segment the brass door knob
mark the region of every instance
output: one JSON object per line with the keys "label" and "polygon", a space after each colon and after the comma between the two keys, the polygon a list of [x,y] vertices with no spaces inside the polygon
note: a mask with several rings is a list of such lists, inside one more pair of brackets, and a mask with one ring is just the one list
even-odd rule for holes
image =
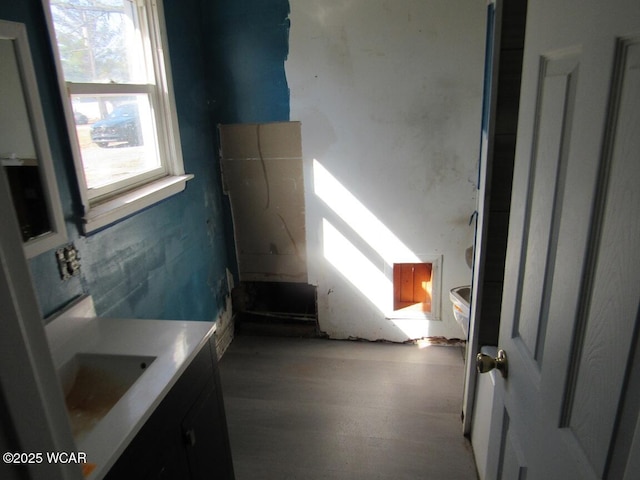
{"label": "brass door knob", "polygon": [[476,358],[476,368],[479,373],[486,373],[494,369],[499,370],[503,378],[507,378],[508,371],[507,356],[505,350],[499,350],[496,359],[490,356],[479,352]]}

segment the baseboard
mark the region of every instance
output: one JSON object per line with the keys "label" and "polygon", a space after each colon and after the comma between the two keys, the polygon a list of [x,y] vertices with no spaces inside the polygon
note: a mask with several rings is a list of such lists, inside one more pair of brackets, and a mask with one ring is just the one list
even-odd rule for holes
{"label": "baseboard", "polygon": [[216,321],[216,330],[215,335],[216,349],[218,360],[222,358],[222,357],[233,340],[235,333],[235,316],[232,311],[231,297],[227,296],[225,308]]}

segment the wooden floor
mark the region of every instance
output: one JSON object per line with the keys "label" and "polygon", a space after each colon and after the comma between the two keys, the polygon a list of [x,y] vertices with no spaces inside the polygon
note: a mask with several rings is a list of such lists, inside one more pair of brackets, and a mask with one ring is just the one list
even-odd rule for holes
{"label": "wooden floor", "polygon": [[237,336],[219,363],[235,470],[237,480],[283,479],[395,479],[473,480],[477,478],[470,444],[463,436],[460,418],[463,376],[463,355],[460,347],[433,346],[420,349],[416,346],[392,344],[275,337]]}

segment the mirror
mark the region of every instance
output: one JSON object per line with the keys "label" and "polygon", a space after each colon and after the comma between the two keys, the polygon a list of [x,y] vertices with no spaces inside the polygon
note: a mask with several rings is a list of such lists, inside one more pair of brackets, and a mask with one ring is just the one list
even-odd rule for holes
{"label": "mirror", "polygon": [[61,207],[35,74],[29,48],[25,24],[0,20],[0,160],[9,180],[13,202],[20,225],[26,257],[30,258],[58,246],[66,241],[66,235]]}

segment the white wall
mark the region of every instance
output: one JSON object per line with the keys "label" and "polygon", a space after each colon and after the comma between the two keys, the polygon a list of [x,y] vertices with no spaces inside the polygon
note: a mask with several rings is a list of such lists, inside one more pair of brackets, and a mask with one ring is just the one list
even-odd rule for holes
{"label": "white wall", "polygon": [[[318,285],[319,328],[335,338],[359,338],[399,341],[426,336],[462,337],[462,330],[454,320],[448,296],[448,289],[471,282],[471,272],[465,261],[465,249],[473,244],[473,228],[468,224],[475,207],[484,54],[485,2],[476,0],[291,0],[290,53],[285,67],[291,94],[291,120],[301,120],[307,194],[307,234],[310,283]],[[392,264],[412,259],[412,253],[421,258],[433,256],[442,258],[441,320],[416,319],[396,321],[385,319],[393,294],[391,283]],[[314,191],[318,177],[337,180],[349,194],[330,183],[327,190]],[[357,199],[356,209],[348,207],[353,198]],[[314,172],[314,158],[322,168]]]}

